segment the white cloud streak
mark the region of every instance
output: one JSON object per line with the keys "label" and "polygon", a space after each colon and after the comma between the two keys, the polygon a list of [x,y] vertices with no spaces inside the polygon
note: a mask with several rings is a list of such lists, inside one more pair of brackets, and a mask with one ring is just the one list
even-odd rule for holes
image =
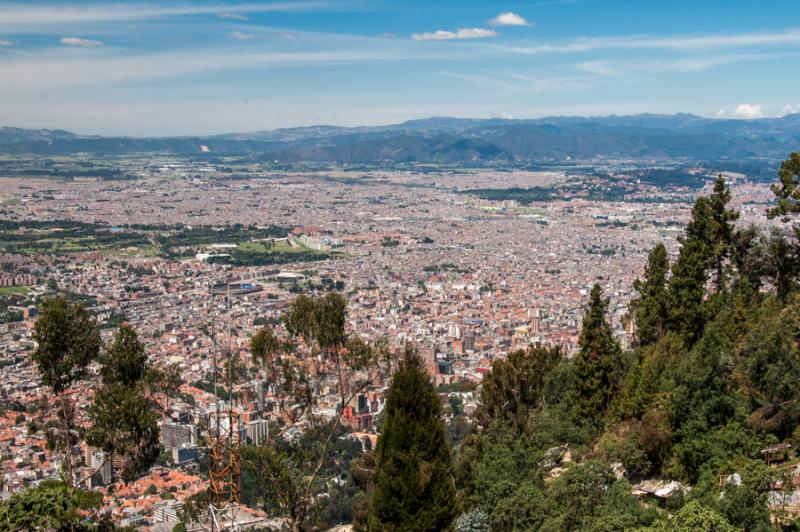
{"label": "white cloud streak", "polygon": [[0,47],[8,47],[13,45],[14,44],[12,41],[4,39],[0,39]]}
{"label": "white cloud streak", "polygon": [[494,26],[527,26],[531,24],[528,21],[519,15],[515,13],[511,12],[502,12],[488,23]]}
{"label": "white cloud streak", "polygon": [[234,49],[208,49],[201,52],[175,52],[122,56],[102,52],[99,48],[79,55],[54,50],[36,57],[25,55],[18,56],[0,57],[0,75],[3,79],[0,89],[0,94],[18,95],[34,91],[161,78],[169,78],[213,72],[271,66],[311,64],[327,64],[416,59],[439,56],[420,54],[418,50],[408,50],[360,46],[356,49],[297,52],[273,52],[245,51]]}
{"label": "white cloud streak", "polygon": [[495,30],[480,28],[458,28],[455,32],[443,30],[439,30],[435,32],[417,33],[411,35],[412,40],[419,41],[427,41],[473,39],[493,37],[499,36]]}
{"label": "white cloud streak", "polygon": [[218,17],[224,19],[230,19],[234,20],[245,21],[249,19],[246,15],[240,13],[224,12],[216,14]]}
{"label": "white cloud streak", "polygon": [[681,58],[666,60],[659,59],[637,60],[596,60],[577,63],[574,68],[581,71],[597,75],[609,77],[615,77],[635,72],[652,74],[661,73],[688,73],[705,71],[715,67],[722,66],[739,62],[756,61],[800,57],[800,52],[777,52],[773,53],[731,54]]}
{"label": "white cloud streak", "polygon": [[194,5],[184,4],[159,6],[155,4],[129,3],[116,3],[80,5],[39,5],[15,4],[0,6],[0,30],[18,31],[22,29],[40,26],[53,26],[102,22],[148,20],[166,17],[201,15],[217,15],[225,18],[240,19],[247,13],[272,12],[300,12],[341,8],[342,4],[336,4],[322,0],[302,0],[293,2],[252,3],[235,5],[213,4]]}
{"label": "white cloud streak", "polygon": [[793,29],[784,31],[765,33],[746,33],[727,35],[684,36],[668,37],[634,36],[596,37],[584,37],[559,43],[537,43],[528,45],[520,44],[511,46],[505,45],[496,45],[498,49],[508,52],[529,55],[553,53],[576,53],[607,49],[633,50],[638,49],[666,49],[688,51],[728,48],[800,44],[800,30]]}
{"label": "white cloud streak", "polygon": [[254,39],[254,35],[253,34],[245,33],[237,30],[230,33],[230,37],[235,40],[250,40]]}
{"label": "white cloud streak", "polygon": [[103,42],[96,40],[87,39],[76,37],[65,37],[60,39],[60,43],[64,45],[76,47],[89,48],[93,48],[103,46]]}

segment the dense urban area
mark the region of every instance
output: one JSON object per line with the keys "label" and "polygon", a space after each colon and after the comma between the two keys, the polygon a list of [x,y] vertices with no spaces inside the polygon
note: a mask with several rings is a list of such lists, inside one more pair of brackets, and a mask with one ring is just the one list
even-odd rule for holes
{"label": "dense urban area", "polygon": [[[373,527],[398,512],[387,499],[398,496],[374,468],[403,466],[387,457],[389,444],[404,441],[390,411],[428,402],[424,391],[403,400],[391,384],[394,376],[412,388],[421,370],[435,386],[428,433],[440,434],[453,459],[428,458],[435,485],[438,469],[455,483],[424,493],[437,508],[406,529],[432,530],[455,523],[457,530],[652,529],[705,518],[716,530],[788,527],[797,513],[796,469],[798,360],[796,250],[788,221],[796,206],[797,158],[784,162],[789,194],[774,207],[778,178],[719,169],[712,163],[619,160],[536,168],[406,164],[391,168],[211,161],[160,155],[95,158],[89,156],[6,158],[0,200],[0,364],[3,368],[1,435],[2,522],[29,497],[65,496],[64,515],[74,510],[75,526],[130,527],[156,531],[238,527],[257,529],[330,529],[338,526]],[[236,448],[235,471],[219,471],[218,450]],[[98,166],[120,169],[110,177],[80,170]]]}

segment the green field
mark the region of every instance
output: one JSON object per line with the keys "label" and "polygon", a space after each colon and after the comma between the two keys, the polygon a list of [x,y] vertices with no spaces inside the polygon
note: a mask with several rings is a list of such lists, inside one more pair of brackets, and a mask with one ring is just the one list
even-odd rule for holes
{"label": "green field", "polygon": [[313,252],[315,251],[299,243],[295,246],[290,245],[287,241],[279,241],[276,243],[271,245],[266,242],[249,241],[240,243],[237,245],[237,249],[245,251],[266,253],[270,254],[285,253],[304,253]]}
{"label": "green field", "polygon": [[25,295],[31,290],[27,287],[21,286],[13,286],[9,287],[0,287],[0,296],[19,295]]}

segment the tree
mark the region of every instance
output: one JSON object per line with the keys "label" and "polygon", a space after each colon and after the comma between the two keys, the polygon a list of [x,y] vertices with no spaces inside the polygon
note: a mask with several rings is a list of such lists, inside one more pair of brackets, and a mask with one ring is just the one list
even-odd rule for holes
{"label": "tree", "polygon": [[608,300],[602,298],[602,289],[596,284],[591,291],[590,300],[584,318],[579,342],[580,350],[575,360],[573,370],[573,390],[576,396],[573,415],[576,423],[580,425],[599,426],[604,415],[617,388],[621,370],[619,345],[614,339],[610,325],[606,319]]}
{"label": "tree", "polygon": [[456,490],[452,476],[450,451],[445,438],[441,403],[418,355],[409,349],[393,377],[386,401],[384,428],[377,445],[375,480],[369,523],[371,530],[397,530],[436,531],[448,529],[458,513],[455,501]]}
{"label": "tree", "polygon": [[634,280],[634,288],[640,295],[632,304],[638,340],[642,347],[656,342],[664,335],[669,309],[667,285],[667,275],[669,271],[669,261],[664,243],[658,243],[648,255],[648,263],[645,269],[644,281]]}
{"label": "tree", "polygon": [[43,383],[51,389],[53,398],[59,403],[55,409],[58,422],[52,435],[57,447],[63,452],[67,484],[71,487],[74,481],[72,467],[72,447],[76,441],[74,433],[74,402],[69,396],[68,392],[71,385],[84,377],[87,366],[98,357],[100,345],[99,330],[96,323],[82,305],[70,303],[62,296],[43,301],[40,316],[35,325],[34,338],[38,344],[32,356],[36,364]]}
{"label": "tree", "polygon": [[0,504],[0,529],[7,530],[66,530],[80,532],[102,529],[99,522],[106,523],[100,519],[95,519],[95,525],[90,524],[78,510],[95,510],[102,501],[101,495],[94,496],[86,492],[74,491],[64,484],[51,482],[47,482],[38,487],[16,493]]}
{"label": "tree", "polygon": [[553,376],[553,369],[564,358],[559,348],[549,349],[537,345],[525,351],[520,350],[511,353],[505,360],[499,358],[493,362],[491,372],[487,374],[482,383],[480,395],[481,402],[475,416],[484,427],[492,421],[501,419],[509,422],[516,433],[522,432],[526,427],[530,413],[544,405],[546,388]]}
{"label": "tree", "polygon": [[692,212],[692,219],[686,229],[686,235],[679,239],[682,245],[677,259],[672,267],[672,274],[669,280],[669,330],[682,334],[690,345],[700,336],[705,321],[703,307],[708,271],[713,262],[713,239],[715,232],[715,225],[710,199],[701,196],[695,203]]}
{"label": "tree", "polygon": [[127,325],[123,325],[116,335],[113,343],[101,361],[102,384],[88,410],[88,417],[91,425],[86,434],[87,443],[104,451],[113,465],[115,455],[126,459],[122,474],[123,480],[128,481],[150,468],[157,460],[160,452],[158,427],[159,405],[154,399],[156,382],[160,375],[153,376],[148,364],[146,351],[134,329]]}
{"label": "tree", "polygon": [[712,194],[710,195],[709,200],[713,222],[713,233],[711,237],[712,246],[711,250],[713,267],[715,272],[715,281],[717,294],[724,289],[725,283],[724,269],[725,261],[732,255],[735,231],[733,222],[739,218],[739,212],[727,208],[731,195],[723,177],[719,175],[715,182]]}
{"label": "tree", "polygon": [[782,162],[779,172],[779,183],[771,185],[771,189],[777,198],[778,202],[777,206],[768,210],[768,214],[769,218],[783,217],[786,222],[790,215],[800,213],[800,152],[795,152],[790,154],[788,158]]}
{"label": "tree", "polygon": [[[344,430],[341,423],[347,407],[358,395],[370,387],[375,376],[388,373],[379,364],[389,362],[382,343],[371,345],[346,331],[346,300],[336,293],[329,293],[321,297],[297,296],[281,318],[289,336],[282,337],[269,327],[262,328],[251,338],[251,354],[265,371],[284,423],[273,433],[266,447],[245,449],[243,465],[254,477],[261,479],[261,491],[265,503],[274,511],[290,515],[293,529],[299,530],[313,518],[312,510],[318,509],[316,495],[331,492],[322,477],[335,475],[330,465],[331,455],[340,444],[339,439]],[[334,417],[319,415],[318,400],[310,375],[312,367],[317,379],[335,383],[333,391],[339,399]],[[308,423],[307,434],[313,435],[312,441],[305,438],[287,440],[283,436],[301,420]]]}

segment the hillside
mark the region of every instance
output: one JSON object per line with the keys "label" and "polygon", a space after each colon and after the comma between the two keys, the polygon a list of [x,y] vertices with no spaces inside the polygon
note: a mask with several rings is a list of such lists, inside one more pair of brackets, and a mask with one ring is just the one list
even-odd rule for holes
{"label": "hillside", "polygon": [[0,129],[0,152],[10,154],[66,155],[79,152],[116,155],[149,152],[169,153],[183,156],[204,155],[250,156],[270,161],[293,162],[305,161],[339,163],[466,162],[487,162],[593,160],[606,158],[691,159],[776,159],[800,147],[800,114],[752,120],[732,120],[710,119],[688,114],[664,115],[643,114],[627,116],[588,117],[555,117],[527,120],[493,119],[468,119],[437,117],[384,126],[356,127],[317,126],[209,136],[177,137],[114,137],[82,136],[56,130]]}

